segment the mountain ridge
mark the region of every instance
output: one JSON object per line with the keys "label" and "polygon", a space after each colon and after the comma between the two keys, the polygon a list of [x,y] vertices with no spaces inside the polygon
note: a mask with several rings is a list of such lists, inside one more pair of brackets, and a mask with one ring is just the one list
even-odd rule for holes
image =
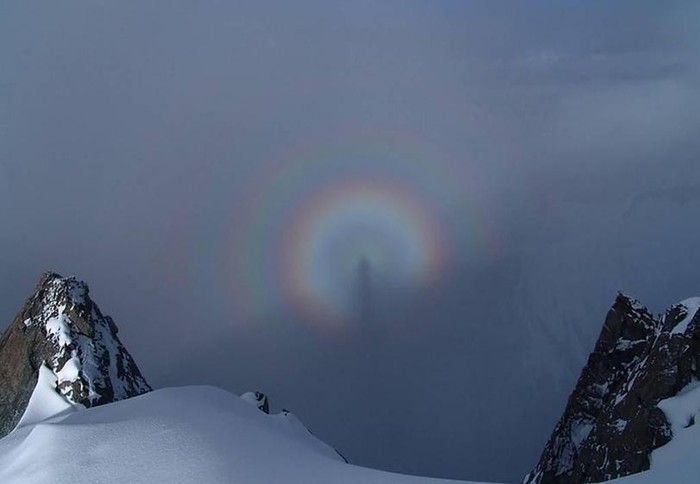
{"label": "mountain ridge", "polygon": [[700,358],[700,298],[690,298],[674,305],[660,316],[655,315],[634,298],[619,293],[605,320],[601,333],[560,418],[535,468],[523,480],[527,483],[598,482],[638,473],[650,469],[652,452],[670,442],[674,436],[669,417],[659,405],[663,401],[674,397],[699,378]]}

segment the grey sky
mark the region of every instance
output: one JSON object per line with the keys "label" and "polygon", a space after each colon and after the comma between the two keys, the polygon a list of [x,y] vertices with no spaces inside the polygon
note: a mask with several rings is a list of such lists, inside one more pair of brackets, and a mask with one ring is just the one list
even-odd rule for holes
{"label": "grey sky", "polygon": [[[0,290],[0,324],[8,323],[45,269],[88,280],[96,300],[119,324],[122,338],[154,386],[212,383],[238,393],[256,388],[270,393],[273,405],[291,408],[320,436],[358,464],[434,476],[515,481],[533,465],[564,404],[618,289],[634,294],[657,311],[700,290],[697,215],[700,205],[699,4],[690,1],[360,2],[1,2],[0,7]],[[446,266],[430,283],[382,284],[381,272],[372,267],[372,325],[325,326],[292,309],[279,289],[275,259],[287,207],[349,172],[354,177],[395,179],[407,186],[441,223],[451,248]],[[248,281],[259,298],[255,311],[245,311]],[[265,173],[288,173],[288,177],[265,185]],[[242,261],[248,272],[232,274],[231,261]]]}

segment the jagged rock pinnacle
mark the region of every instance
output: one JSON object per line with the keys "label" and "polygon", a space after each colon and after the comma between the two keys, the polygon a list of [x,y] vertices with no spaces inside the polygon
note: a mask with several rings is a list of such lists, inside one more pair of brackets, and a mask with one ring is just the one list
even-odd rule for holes
{"label": "jagged rock pinnacle", "polygon": [[37,382],[40,368],[44,365],[55,375],[56,392],[71,404],[89,407],[124,399],[144,393],[151,389],[132,358],[119,340],[116,326],[111,318],[102,314],[99,308],[90,298],[88,285],[72,277],[65,278],[54,272],[45,272],[35,290],[0,339],[0,437],[8,433],[19,423]]}
{"label": "jagged rock pinnacle", "polygon": [[619,293],[615,302],[608,314],[598,340],[568,402],[563,415],[554,430],[537,466],[524,480],[529,483],[599,482],[640,472],[649,469],[652,451],[673,439],[672,427],[659,403],[678,394],[685,386],[700,376],[700,299],[696,298],[684,301],[672,307],[662,317],[655,316],[637,301]]}

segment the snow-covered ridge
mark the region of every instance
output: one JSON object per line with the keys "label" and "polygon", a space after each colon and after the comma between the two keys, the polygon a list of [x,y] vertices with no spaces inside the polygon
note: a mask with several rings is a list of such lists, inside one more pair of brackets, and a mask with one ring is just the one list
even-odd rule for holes
{"label": "snow-covered ridge", "polygon": [[59,415],[43,422],[21,427],[0,441],[0,482],[9,484],[50,483],[70,482],[75,484],[110,483],[150,484],[154,483],[205,484],[446,484],[459,482],[389,473],[346,464],[333,449],[316,438],[289,412],[272,415],[260,411],[248,401],[214,387],[185,387],[158,390],[119,402]]}

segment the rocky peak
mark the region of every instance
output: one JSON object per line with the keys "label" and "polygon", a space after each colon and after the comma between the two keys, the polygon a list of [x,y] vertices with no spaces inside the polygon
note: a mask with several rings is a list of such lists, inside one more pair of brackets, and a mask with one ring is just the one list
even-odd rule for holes
{"label": "rocky peak", "polygon": [[700,351],[699,299],[689,299],[674,306],[661,316],[655,316],[637,301],[620,293],[608,314],[601,333],[575,388],[569,399],[563,415],[554,430],[536,467],[524,480],[529,483],[598,482],[640,472],[649,468],[651,451],[669,442],[673,435],[667,416],[659,407],[659,403],[678,394],[687,385],[698,378]]}
{"label": "rocky peak", "polygon": [[117,336],[117,328],[110,316],[105,316],[90,298],[88,285],[72,277],[64,278],[54,272],[44,274],[34,292],[0,339],[0,437],[10,432],[19,421],[36,386],[40,368],[43,366],[52,372],[55,379],[56,392],[70,404],[90,407],[124,399],[150,391],[150,387]]}

